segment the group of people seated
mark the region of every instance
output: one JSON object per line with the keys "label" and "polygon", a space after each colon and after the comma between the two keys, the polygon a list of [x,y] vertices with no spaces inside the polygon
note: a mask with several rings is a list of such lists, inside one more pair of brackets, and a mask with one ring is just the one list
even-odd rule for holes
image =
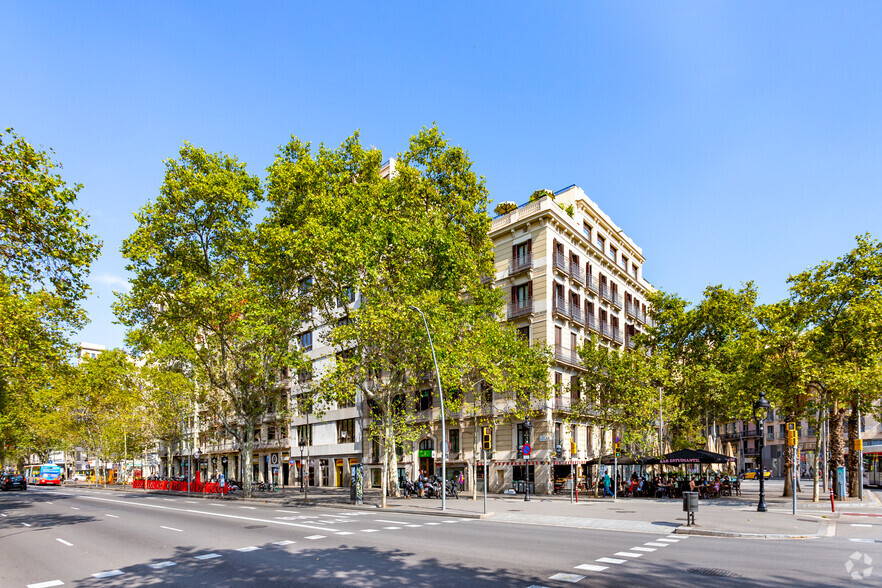
{"label": "group of people seated", "polygon": [[675,498],[681,496],[683,492],[698,492],[700,498],[716,498],[724,496],[740,495],[740,481],[736,478],[731,478],[727,476],[704,477],[700,478],[657,475],[649,478],[632,473],[630,480],[620,479],[618,491],[620,496],[635,497]]}

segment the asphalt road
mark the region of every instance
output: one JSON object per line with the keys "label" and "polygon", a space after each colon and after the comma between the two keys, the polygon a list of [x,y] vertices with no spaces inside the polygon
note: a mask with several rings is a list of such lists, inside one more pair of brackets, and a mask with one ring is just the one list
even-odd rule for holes
{"label": "asphalt road", "polygon": [[[716,538],[597,530],[330,508],[292,508],[181,497],[148,496],[142,493],[70,488],[31,488],[26,492],[0,492],[0,587],[176,585],[180,586],[295,585],[330,586],[506,586],[633,585],[656,583],[666,586],[785,586],[882,585],[882,517],[846,516],[839,524],[836,537],[785,541]],[[862,573],[873,566],[867,578]]]}

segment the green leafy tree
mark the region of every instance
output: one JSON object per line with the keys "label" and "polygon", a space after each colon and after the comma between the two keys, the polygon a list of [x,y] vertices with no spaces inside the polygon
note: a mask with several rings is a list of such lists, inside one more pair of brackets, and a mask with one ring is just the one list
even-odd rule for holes
{"label": "green leafy tree", "polygon": [[[335,150],[322,146],[316,151],[295,137],[283,147],[269,171],[268,190],[271,206],[264,233],[272,237],[277,260],[271,263],[279,273],[312,279],[309,297],[317,321],[329,327],[328,341],[338,350],[336,365],[315,384],[323,397],[334,401],[362,399],[370,409],[367,435],[379,444],[382,453],[384,494],[398,491],[395,483],[396,446],[417,438],[426,425],[413,418],[408,400],[434,368],[423,324],[409,306],[413,304],[424,311],[440,357],[446,356],[448,344],[460,339],[476,315],[494,313],[501,305],[501,298],[481,283],[481,277],[493,272],[492,245],[488,236],[487,193],[483,180],[475,175],[465,150],[450,146],[436,127],[418,132],[385,177],[381,175],[382,154],[376,149],[364,150],[356,133]],[[346,302],[354,291],[360,297],[352,302]]]}
{"label": "green leafy tree", "polygon": [[[287,383],[281,376],[287,366],[298,362],[299,352],[291,344],[305,314],[295,281],[275,272],[269,262],[267,242],[253,224],[253,213],[263,200],[259,178],[248,174],[243,163],[226,154],[213,154],[185,143],[177,160],[167,160],[165,178],[158,197],[136,215],[140,227],[123,243],[122,252],[129,261],[127,269],[134,273],[131,292],[119,295],[114,312],[129,329],[128,340],[138,352],[150,352],[157,360],[178,362],[192,371],[201,402],[211,421],[219,423],[238,444],[241,463],[252,464],[253,432],[268,411],[275,408],[286,393]],[[244,494],[251,495],[252,470],[244,467]]]}
{"label": "green leafy tree", "polygon": [[86,318],[80,304],[89,290],[85,280],[90,266],[99,253],[100,241],[88,232],[87,218],[74,204],[81,185],[68,185],[57,171],[62,166],[53,159],[53,154],[36,148],[8,128],[0,137],[0,316],[0,442],[0,451],[5,460],[7,447],[20,456],[34,445],[28,440],[41,433],[25,427],[27,423],[15,417],[28,414],[28,405],[40,403],[50,379],[71,352],[65,338],[85,323]]}

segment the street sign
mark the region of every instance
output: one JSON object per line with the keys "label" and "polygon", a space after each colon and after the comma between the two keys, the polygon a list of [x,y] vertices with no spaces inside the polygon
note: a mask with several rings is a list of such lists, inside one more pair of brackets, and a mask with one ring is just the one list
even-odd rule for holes
{"label": "street sign", "polygon": [[525,443],[522,447],[522,451],[523,455],[528,456],[531,452],[531,447],[529,443]]}

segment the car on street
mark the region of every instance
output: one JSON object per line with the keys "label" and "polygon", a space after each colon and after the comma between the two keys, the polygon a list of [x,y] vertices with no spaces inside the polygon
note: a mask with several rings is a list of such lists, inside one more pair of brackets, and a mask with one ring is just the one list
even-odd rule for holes
{"label": "car on street", "polygon": [[[752,480],[754,479],[758,479],[759,470],[753,469],[754,470],[749,470],[744,474],[744,478]],[[767,479],[771,478],[771,470],[765,470],[763,477]]]}
{"label": "car on street", "polygon": [[4,491],[15,489],[23,490],[27,490],[27,482],[25,476],[21,474],[2,474],[0,477],[0,488]]}
{"label": "car on street", "polygon": [[82,471],[78,471],[70,478],[74,481],[78,482],[82,481],[83,482],[87,482],[91,481],[91,476],[89,473]]}

